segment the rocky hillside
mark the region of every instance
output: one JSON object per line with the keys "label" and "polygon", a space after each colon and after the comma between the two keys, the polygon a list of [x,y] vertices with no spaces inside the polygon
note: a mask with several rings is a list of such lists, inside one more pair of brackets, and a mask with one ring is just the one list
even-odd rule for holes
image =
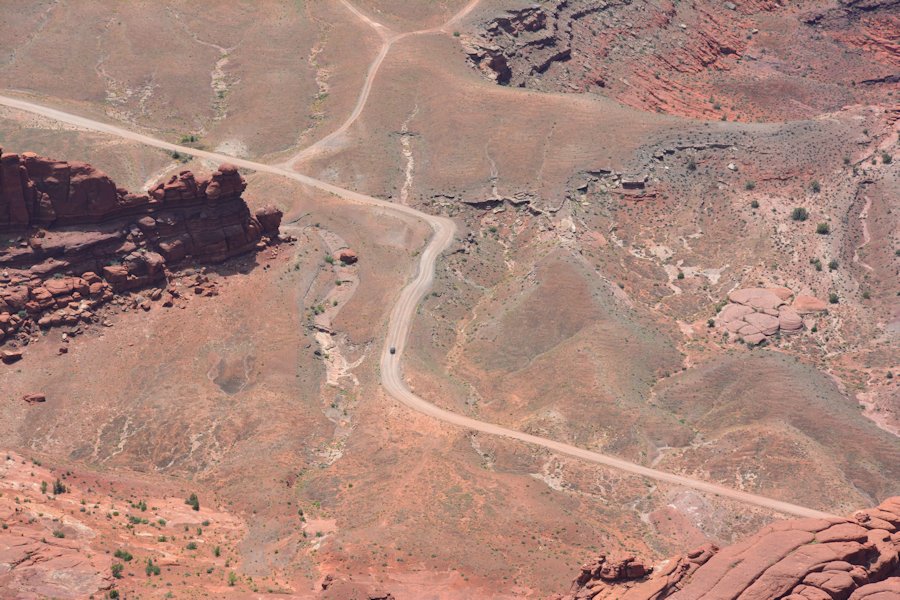
{"label": "rocky hillside", "polygon": [[900,598],[900,496],[888,499],[876,508],[860,511],[848,518],[818,519],[797,519],[773,523],[744,541],[722,549],[709,544],[652,568],[632,556],[615,557],[602,555],[593,563],[585,565],[568,594],[556,597],[562,600],[663,600],[777,599],[794,600],[887,600]]}
{"label": "rocky hillside", "polygon": [[[252,215],[241,195],[247,184],[234,166],[224,164],[207,177],[197,178],[187,170],[152,188],[148,194],[134,194],[116,186],[107,175],[85,163],[59,161],[32,154],[0,153],[0,342],[10,343],[2,358],[9,363],[21,357],[20,347],[27,344],[39,328],[97,322],[97,307],[119,298],[119,293],[153,286],[157,288],[150,297],[160,299],[173,267],[189,262],[216,263],[247,252],[278,238],[281,211],[267,207]],[[169,290],[166,303],[176,292]]]}
{"label": "rocky hillside", "polygon": [[750,121],[775,118],[807,118],[851,104],[888,102],[898,82],[896,72],[898,50],[896,0],[822,2],[811,6],[773,1],[675,3],[663,0],[644,3],[592,0],[555,0],[513,8],[485,22],[475,36],[463,40],[470,63],[499,84],[556,92],[596,92],[640,109],[699,118]]}

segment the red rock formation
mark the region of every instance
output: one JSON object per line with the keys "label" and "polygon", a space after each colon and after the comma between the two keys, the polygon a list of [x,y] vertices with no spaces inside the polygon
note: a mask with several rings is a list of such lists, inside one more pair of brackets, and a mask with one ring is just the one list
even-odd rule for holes
{"label": "red rock formation", "polygon": [[189,258],[205,263],[219,262],[254,249],[263,238],[277,238],[282,214],[277,208],[266,207],[253,216],[241,196],[247,185],[234,166],[224,164],[207,178],[197,178],[187,170],[152,188],[148,194],[132,194],[116,185],[108,176],[87,164],[52,160],[32,153],[4,154],[0,148],[0,232],[19,235],[0,247],[0,342],[36,325],[41,327],[94,321],[96,307],[112,299],[115,292],[135,289],[166,280],[168,269]]}
{"label": "red rock formation", "polygon": [[[569,594],[557,597],[563,600],[615,599],[620,600],[723,600],[735,598],[761,600],[775,599],[794,600],[884,600],[900,598],[900,497],[893,497],[875,508],[859,512],[849,518],[815,519],[795,519],[773,523],[744,541],[720,550],[708,545],[677,559],[667,561],[646,577],[633,578],[619,573],[612,577],[593,567],[583,567]],[[606,565],[606,557],[600,557],[599,565]]]}
{"label": "red rock formation", "polygon": [[[897,0],[852,0],[806,5],[775,0],[674,2],[633,2],[622,0],[549,0],[508,9],[483,24],[472,36],[460,36],[470,64],[497,84],[566,93],[592,92],[606,95],[634,108],[697,118],[739,120],[802,118],[853,103],[891,103],[891,96],[900,80],[896,67],[900,63]],[[780,69],[779,61],[803,61],[811,81],[795,82],[793,72]],[[854,77],[835,81],[836,65]],[[793,46],[789,60],[781,54],[786,46]],[[832,38],[829,44],[817,43],[824,34]]]}
{"label": "red rock formation", "polygon": [[342,263],[347,264],[355,264],[358,260],[358,256],[354,250],[348,248],[347,249],[341,250],[339,254],[339,259]]}
{"label": "red rock formation", "polygon": [[788,302],[794,293],[788,288],[743,288],[731,292],[728,296],[731,303],[724,305],[715,322],[719,328],[734,335],[734,339],[740,339],[751,345],[759,344],[779,332],[786,333],[798,332],[803,329],[804,323],[801,314],[825,309],[825,304],[815,298],[801,295],[796,298],[792,307]]}

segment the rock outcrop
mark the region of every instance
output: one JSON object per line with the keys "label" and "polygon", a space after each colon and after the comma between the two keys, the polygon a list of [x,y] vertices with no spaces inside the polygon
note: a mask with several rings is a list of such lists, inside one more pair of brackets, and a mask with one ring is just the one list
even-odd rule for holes
{"label": "rock outcrop", "polygon": [[[645,3],[622,0],[547,0],[541,3],[519,4],[485,21],[474,35],[460,37],[468,62],[486,77],[502,85],[568,93],[590,92],[605,95],[642,110],[705,118],[735,120],[800,118],[835,110],[853,102],[887,102],[898,79],[897,0],[845,0],[816,7],[811,14],[790,4],[773,0],[674,2]],[[808,81],[798,88],[792,74],[773,69],[769,61],[775,45],[793,43],[810,71],[820,75],[823,85]],[[853,71],[854,79],[834,78],[833,71],[837,64]],[[829,44],[818,44],[823,33],[831,38]],[[766,91],[772,86],[780,90],[776,98]],[[796,100],[802,97],[805,107],[798,109]]]}
{"label": "rock outcrop", "polygon": [[[720,600],[740,598],[750,600],[884,600],[900,598],[900,497],[893,497],[875,508],[858,512],[849,518],[813,519],[797,519],[778,522],[768,526],[746,540],[720,550],[710,544],[686,555],[664,562],[646,575],[631,577],[620,569],[613,578],[593,565],[584,567],[568,594],[556,597],[562,600]],[[604,565],[609,560],[602,556],[597,564]]]}
{"label": "rock outcrop", "polygon": [[728,332],[737,339],[751,345],[756,345],[777,334],[798,332],[804,328],[804,321],[801,315],[825,310],[825,303],[811,296],[799,296],[789,305],[793,292],[786,288],[746,288],[733,291],[728,296],[730,303],[724,305],[716,319],[717,328]]}
{"label": "rock outcrop", "polygon": [[208,177],[198,177],[186,170],[151,189],[148,194],[134,194],[116,186],[108,176],[87,164],[54,160],[31,153],[5,154],[0,151],[0,254],[0,343],[21,334],[27,336],[34,328],[94,321],[96,307],[111,300],[116,293],[164,283],[173,267],[189,260],[201,263],[218,263],[257,248],[261,241],[277,239],[282,214],[277,208],[267,207],[253,215],[241,196],[247,185],[235,167],[224,163]]}

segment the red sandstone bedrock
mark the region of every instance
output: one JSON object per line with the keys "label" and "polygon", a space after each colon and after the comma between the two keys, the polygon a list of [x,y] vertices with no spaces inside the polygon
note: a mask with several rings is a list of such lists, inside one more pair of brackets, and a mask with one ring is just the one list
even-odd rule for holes
{"label": "red sandstone bedrock", "polygon": [[49,326],[95,320],[94,309],[112,299],[113,293],[145,287],[166,280],[171,267],[188,259],[203,263],[217,263],[259,247],[261,241],[277,239],[282,212],[269,206],[252,215],[241,195],[247,184],[234,166],[223,164],[208,177],[197,178],[187,170],[154,187],[148,194],[132,194],[116,185],[107,175],[85,163],[72,163],[41,157],[33,153],[3,154],[0,148],[0,234],[8,233],[0,241],[0,343],[38,325]]}
{"label": "red sandstone bedrock", "polygon": [[634,557],[600,557],[595,563],[584,566],[568,594],[556,598],[560,600],[775,600],[900,600],[900,496],[886,499],[879,507],[858,512],[848,518],[786,520],[769,525],[748,539],[720,550],[712,545],[706,545],[686,555],[666,561],[652,570]]}

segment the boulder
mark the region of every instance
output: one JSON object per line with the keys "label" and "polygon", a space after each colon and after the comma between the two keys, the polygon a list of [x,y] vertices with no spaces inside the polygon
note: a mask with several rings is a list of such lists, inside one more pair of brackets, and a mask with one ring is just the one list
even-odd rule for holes
{"label": "boulder", "polygon": [[761,343],[768,338],[762,333],[752,333],[754,334],[744,335],[742,339],[745,343],[749,345],[757,345]]}
{"label": "boulder", "polygon": [[779,309],[778,319],[780,330],[789,332],[802,330],[803,326],[803,322],[802,318],[795,309],[789,306],[781,306]]}
{"label": "boulder", "polygon": [[[727,295],[732,302],[762,310],[768,308],[775,309],[786,302],[781,296],[771,289],[765,288],[746,288],[733,291]],[[775,288],[782,291],[785,288]]]}
{"label": "boulder", "polygon": [[719,314],[718,317],[720,323],[725,323],[736,320],[741,319],[745,316],[754,312],[751,307],[739,304],[732,303],[725,306]]}
{"label": "boulder", "polygon": [[358,261],[358,257],[356,253],[351,249],[347,248],[348,249],[341,250],[339,254],[339,260],[344,264],[350,265],[355,263]]}
{"label": "boulder", "polygon": [[760,332],[766,335],[773,335],[777,333],[779,329],[779,318],[763,313],[753,313],[744,317],[744,320],[751,325],[756,327]]}
{"label": "boulder", "polygon": [[28,394],[23,397],[23,400],[27,403],[42,403],[46,401],[46,396],[43,394],[35,393],[33,394]]}
{"label": "boulder", "polygon": [[826,302],[812,296],[806,295],[798,295],[793,302],[792,306],[797,313],[802,314],[821,312],[827,310],[827,306]]}
{"label": "boulder", "polygon": [[787,303],[793,295],[793,291],[788,288],[782,287],[772,287],[767,289]]}
{"label": "boulder", "polygon": [[0,361],[6,364],[11,364],[16,362],[22,359],[23,355],[22,351],[18,350],[4,350],[0,352]]}
{"label": "boulder", "polygon": [[278,235],[281,222],[283,215],[282,211],[275,207],[270,205],[258,210],[255,215],[257,220],[261,226],[263,234],[273,237]]}

